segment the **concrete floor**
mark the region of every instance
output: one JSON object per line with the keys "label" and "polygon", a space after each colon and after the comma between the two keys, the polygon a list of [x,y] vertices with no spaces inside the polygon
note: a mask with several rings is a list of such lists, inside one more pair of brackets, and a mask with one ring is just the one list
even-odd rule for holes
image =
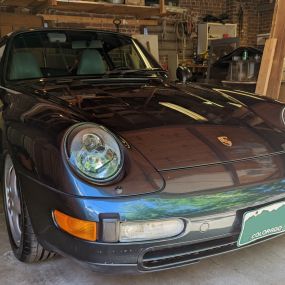
{"label": "concrete floor", "polygon": [[178,269],[161,272],[135,276],[108,276],[93,272],[80,267],[74,262],[65,258],[57,257],[52,260],[38,264],[28,265],[21,263],[15,259],[10,249],[2,209],[2,204],[0,204],[0,284],[11,285],[19,284],[20,285],[46,285],[50,284],[55,285],[83,285],[88,284],[93,285],[141,285],[145,284],[160,285],[174,285],[225,284],[229,285],[236,284],[241,285],[284,284],[285,274],[285,237],[280,237],[259,245],[236,252],[223,255],[203,261],[194,265]]}

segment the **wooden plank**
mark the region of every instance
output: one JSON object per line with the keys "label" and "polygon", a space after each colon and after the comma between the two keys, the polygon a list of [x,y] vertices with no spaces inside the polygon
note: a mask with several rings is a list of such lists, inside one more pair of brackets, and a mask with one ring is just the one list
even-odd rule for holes
{"label": "wooden plank", "polygon": [[271,29],[270,33],[270,37],[273,38],[274,36],[274,34],[276,30],[276,20],[277,16],[278,4],[278,0],[277,0],[275,4],[274,12],[273,15]]}
{"label": "wooden plank", "polygon": [[[106,24],[113,25],[113,18],[102,18],[77,16],[63,15],[39,14],[37,15],[41,17],[46,21],[54,21],[58,23],[70,23],[94,25],[102,24]],[[122,26],[126,25],[137,26],[155,26],[159,24],[157,20],[147,20],[125,19],[123,20],[122,21]]]}
{"label": "wooden plank", "polygon": [[12,32],[13,30],[12,26],[1,26],[0,29],[0,37],[2,37]]}
{"label": "wooden plank", "polygon": [[256,93],[262,95],[266,95],[266,92],[268,88],[269,80],[272,68],[273,60],[275,52],[277,41],[277,39],[271,39],[273,38],[266,40],[263,56],[261,65],[258,79],[256,89]]}
{"label": "wooden plank", "polygon": [[119,4],[114,4],[102,2],[83,1],[67,0],[57,0],[56,10],[67,11],[85,12],[99,14],[125,15],[131,15],[139,17],[147,18],[152,16],[159,15],[160,11],[160,7],[143,6],[139,6]]}
{"label": "wooden plank", "polygon": [[[277,39],[277,41],[272,63],[271,71],[269,75],[268,86],[262,90],[265,95],[274,99],[278,99],[280,91],[282,77],[283,65],[285,54],[285,19],[284,15],[285,7],[285,0],[276,0],[275,8],[272,25],[271,34],[270,39]],[[267,75],[262,73],[267,73],[265,68],[260,72],[260,78],[267,78]],[[268,57],[267,53],[269,53],[272,51],[269,51],[263,55],[265,61]],[[258,82],[257,85],[263,84]]]}
{"label": "wooden plank", "polygon": [[166,15],[182,14],[187,10],[179,7],[165,6],[165,0],[161,0],[159,7],[145,6],[140,6],[121,4],[115,4],[104,2],[98,2],[90,0],[34,0],[0,0],[0,6],[6,6],[23,7],[32,8],[33,10],[38,12],[43,11],[47,8],[55,9],[59,11],[81,12],[84,13],[84,12],[98,14],[121,15],[127,15],[134,16],[138,18],[143,18],[147,19],[153,16]]}
{"label": "wooden plank", "polygon": [[165,14],[166,12],[165,4],[165,0],[160,0],[160,14]]}
{"label": "wooden plank", "polygon": [[159,7],[147,6],[140,6],[121,4],[115,4],[104,2],[100,2],[81,0],[49,0],[55,2],[49,7],[57,9],[55,10],[68,11],[85,12],[99,14],[126,15],[135,16],[141,18],[148,18],[154,16],[158,16],[162,13],[168,15],[181,14],[188,10],[178,7],[165,6],[165,0],[161,0],[161,3]]}
{"label": "wooden plank", "polygon": [[39,17],[32,15],[19,14],[11,13],[0,12],[0,26],[10,26],[15,27],[32,28],[41,27],[43,26],[43,22],[41,17]]}
{"label": "wooden plank", "polygon": [[34,3],[34,0],[2,0],[4,1],[0,1],[0,4],[3,6],[10,6],[25,7],[29,6],[33,1]]}
{"label": "wooden plank", "polygon": [[277,38],[277,43],[273,60],[272,68],[269,80],[268,89],[266,93],[267,96],[276,99],[278,99],[280,91],[281,84],[282,78],[283,66],[285,54],[285,19],[284,15],[285,7],[285,0],[276,0],[272,27],[271,34],[271,38]]}
{"label": "wooden plank", "polygon": [[0,0],[0,6],[5,6],[19,8],[28,8],[32,10],[33,11],[37,10],[38,11],[46,9],[47,7],[53,3],[56,3],[56,0]]}

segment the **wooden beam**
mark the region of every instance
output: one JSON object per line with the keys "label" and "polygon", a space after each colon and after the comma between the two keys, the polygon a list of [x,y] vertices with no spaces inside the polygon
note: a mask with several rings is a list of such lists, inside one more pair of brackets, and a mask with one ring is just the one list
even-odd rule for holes
{"label": "wooden beam", "polygon": [[275,52],[277,41],[277,39],[272,39],[272,38],[266,41],[261,65],[258,79],[256,89],[256,93],[262,95],[266,95],[266,90],[267,92],[271,72],[272,68],[273,60]]}
{"label": "wooden beam", "polygon": [[51,6],[56,6],[57,5],[57,1],[55,0],[49,0],[49,3],[47,3]]}
{"label": "wooden beam", "polygon": [[0,26],[8,26],[15,27],[32,28],[41,27],[43,26],[43,22],[41,17],[39,17],[32,15],[20,14],[10,13],[0,12]]}
{"label": "wooden beam", "polygon": [[[276,46],[272,60],[269,60],[271,56],[272,51],[268,49],[264,51],[262,61],[267,61],[271,65],[266,67],[266,63],[262,62],[263,67],[260,71],[259,77],[258,79],[256,92],[260,92],[261,94],[265,95],[274,99],[278,99],[280,91],[282,76],[283,67],[285,54],[285,19],[284,15],[285,7],[285,0],[276,0],[271,32],[270,39],[277,39]],[[268,84],[262,82],[262,80],[268,81]],[[263,84],[264,88],[261,87]]]}
{"label": "wooden beam", "polygon": [[[58,23],[69,23],[82,24],[93,25],[104,24],[113,25],[113,18],[104,18],[76,16],[65,15],[43,14],[39,14],[38,16],[42,17],[44,21],[54,21]],[[122,25],[141,26],[156,26],[159,24],[158,20],[151,20],[129,19],[125,19],[123,20],[122,21]]]}
{"label": "wooden beam", "polygon": [[13,27],[11,26],[0,26],[0,37],[2,37],[12,32],[13,31]]}
{"label": "wooden beam", "polygon": [[84,12],[98,14],[121,15],[130,15],[135,16],[139,18],[148,18],[152,16],[158,16],[160,13],[160,8],[158,7],[144,6],[140,6],[120,4],[115,4],[104,2],[83,1],[83,0],[78,1],[74,0],[56,0],[56,6],[51,6],[49,7],[59,11]]}
{"label": "wooden beam", "polygon": [[46,2],[46,0],[39,1],[31,0],[2,0],[4,1],[0,1],[0,6],[7,6],[24,7],[29,7],[31,5],[35,4],[37,5],[41,3]]}
{"label": "wooden beam", "polygon": [[154,16],[167,15],[179,14],[183,14],[187,9],[178,7],[166,6],[165,4],[165,0],[160,0],[160,4],[159,7],[147,6],[141,6],[121,4],[114,4],[106,2],[95,1],[89,0],[0,0],[0,6],[25,7],[30,9],[34,12],[40,13],[44,11],[48,8],[59,11],[66,12],[77,12],[98,14],[119,15],[128,15],[143,19],[148,19]]}
{"label": "wooden beam", "polygon": [[160,14],[162,14],[162,15],[166,13],[165,2],[165,0],[160,0]]}
{"label": "wooden beam", "polygon": [[0,6],[5,6],[9,7],[20,8],[19,11],[23,8],[28,8],[33,13],[31,14],[35,14],[35,11],[42,11],[46,9],[47,7],[51,6],[52,3],[56,3],[56,0],[0,0]]}

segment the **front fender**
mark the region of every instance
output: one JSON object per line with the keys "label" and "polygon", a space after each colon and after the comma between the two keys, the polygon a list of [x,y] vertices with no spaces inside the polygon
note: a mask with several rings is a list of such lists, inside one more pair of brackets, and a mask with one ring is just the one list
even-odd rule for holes
{"label": "front fender", "polygon": [[[16,171],[49,187],[55,190],[76,196],[85,197],[107,197],[136,195],[160,191],[164,188],[164,180],[161,176],[135,148],[128,148],[124,146],[124,151],[126,159],[125,166],[125,175],[123,179],[116,184],[108,186],[100,186],[93,184],[89,181],[85,181],[80,178],[70,169],[65,160],[62,150],[62,142],[64,134],[69,127],[76,123],[90,120],[90,118],[84,118],[81,114],[77,114],[70,109],[45,99],[31,95],[9,93],[8,96],[10,102],[4,110],[2,114],[2,137],[5,142],[5,147],[9,152],[13,159]],[[119,186],[120,191],[117,191]]]}

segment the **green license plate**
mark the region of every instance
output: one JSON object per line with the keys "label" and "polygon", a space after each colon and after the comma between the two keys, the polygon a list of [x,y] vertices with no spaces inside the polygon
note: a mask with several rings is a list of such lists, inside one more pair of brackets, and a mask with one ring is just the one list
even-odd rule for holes
{"label": "green license plate", "polygon": [[246,212],[243,217],[242,229],[239,238],[237,245],[239,247],[246,245],[263,238],[285,232],[285,202],[280,202],[252,211]]}

